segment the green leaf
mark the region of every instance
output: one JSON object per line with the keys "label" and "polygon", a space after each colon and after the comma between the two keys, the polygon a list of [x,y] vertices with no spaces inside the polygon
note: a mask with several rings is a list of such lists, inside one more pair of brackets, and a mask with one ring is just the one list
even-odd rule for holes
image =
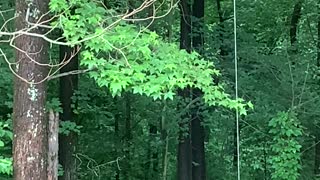
{"label": "green leaf", "polygon": [[142,95],[143,93],[143,89],[139,86],[134,86],[133,88],[133,92],[134,94],[138,94]]}
{"label": "green leaf", "polygon": [[254,109],[254,106],[250,100],[247,104],[250,109]]}
{"label": "green leaf", "polygon": [[164,97],[165,101],[167,99],[173,100],[173,96],[176,94],[170,91],[166,93],[164,93]]}

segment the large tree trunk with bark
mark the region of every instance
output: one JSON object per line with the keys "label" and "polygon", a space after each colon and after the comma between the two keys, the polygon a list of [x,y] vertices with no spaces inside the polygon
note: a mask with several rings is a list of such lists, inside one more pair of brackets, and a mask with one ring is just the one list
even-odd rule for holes
{"label": "large tree trunk with bark", "polygon": [[[14,179],[19,180],[43,180],[47,179],[47,160],[48,144],[47,133],[48,126],[47,115],[45,107],[46,99],[46,82],[36,83],[41,81],[47,76],[48,68],[38,64],[40,63],[44,64],[48,62],[48,43],[43,40],[44,39],[23,35],[21,35],[15,39],[15,45],[21,50],[16,50],[16,73],[21,77],[15,77],[14,88],[13,131],[14,131],[13,154],[13,159]],[[48,11],[48,0],[34,0],[30,1],[22,0],[16,0],[16,11],[18,16],[15,20],[15,26],[17,30],[28,28],[28,23],[25,21],[33,22],[38,21],[31,16],[27,17],[28,7],[30,12],[37,12],[37,17],[40,17]],[[46,32],[41,28],[37,28],[32,31],[36,33],[44,34]],[[35,83],[27,83],[26,81]]]}
{"label": "large tree trunk with bark", "polygon": [[[75,159],[73,155],[75,151],[76,142],[77,142],[75,133],[71,133],[68,135],[63,135],[59,136],[59,161],[63,168],[64,173],[63,176],[60,176],[59,179],[64,180],[77,180],[76,176]],[[72,103],[72,97],[78,88],[78,75],[67,75],[69,76],[64,76],[60,78],[60,85],[59,92],[60,100],[62,107],[63,111],[60,116],[62,121],[67,121],[76,122],[76,118],[73,112]],[[77,49],[65,46],[60,46],[60,62],[71,59],[70,62],[63,67],[60,71],[60,73],[65,73],[79,69],[78,68],[78,56],[73,54],[77,51],[75,50]]]}

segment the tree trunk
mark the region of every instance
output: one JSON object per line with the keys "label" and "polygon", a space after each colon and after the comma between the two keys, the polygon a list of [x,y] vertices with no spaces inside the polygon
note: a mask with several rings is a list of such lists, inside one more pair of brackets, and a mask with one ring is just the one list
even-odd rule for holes
{"label": "tree trunk", "polygon": [[[59,138],[59,161],[63,168],[64,174],[58,178],[61,180],[76,180],[75,159],[73,156],[75,150],[76,140],[76,134],[71,132],[68,136],[66,135],[61,135]],[[63,111],[60,116],[62,121],[68,121],[75,122],[75,115],[73,112],[72,101],[72,97],[74,93],[78,88],[78,75],[67,75],[69,76],[64,76],[60,78],[60,85],[59,92],[60,100]],[[61,69],[59,73],[64,73],[79,69],[78,68],[78,57],[76,54],[74,57],[75,48],[64,46],[60,46],[60,63],[64,60],[68,60],[71,58],[70,62]]]}
{"label": "tree trunk", "polygon": [[225,31],[224,24],[225,18],[223,16],[221,1],[222,0],[216,0],[217,9],[219,20],[219,32],[220,48],[220,56],[223,58],[225,58],[228,54],[227,48],[224,42],[225,37],[224,36]]}
{"label": "tree trunk", "polygon": [[49,115],[48,142],[48,180],[57,180],[58,178],[58,149],[59,145],[58,142],[59,122],[59,113],[54,113],[52,109],[49,111]]}
{"label": "tree trunk", "polygon": [[180,25],[180,49],[186,49],[189,53],[191,50],[191,39],[190,35],[191,31],[191,8],[189,0],[181,0],[180,3],[180,12],[181,16]]}
{"label": "tree trunk", "polygon": [[[114,122],[114,143],[115,151],[114,149],[115,158],[118,159],[119,157],[119,153],[120,155],[119,151],[120,145],[119,146],[120,141],[119,132],[119,124],[120,118],[121,120],[120,114],[118,111],[115,115]],[[120,180],[120,171],[118,166],[118,162],[115,166],[116,168],[115,180]],[[115,102],[114,102],[117,106],[117,97],[115,97]],[[117,107],[116,110],[117,112]]]}
{"label": "tree trunk", "polygon": [[132,134],[131,129],[132,131],[131,120],[131,103],[130,94],[128,93],[127,92],[124,96],[124,110],[125,128],[125,143],[126,147],[125,151],[126,163],[124,173],[124,179],[130,180],[131,166],[130,162],[131,160],[131,152],[130,154],[131,146]]}
{"label": "tree trunk", "polygon": [[162,104],[162,108],[160,121],[161,133],[161,140],[163,144],[162,153],[162,178],[163,180],[167,180],[168,162],[168,153],[169,137],[167,129],[167,120],[166,115],[167,107],[166,100],[163,100]]}
{"label": "tree trunk", "polygon": [[316,177],[320,177],[320,147],[319,143],[320,139],[320,136],[318,132],[314,132],[316,133],[315,140],[315,160],[314,173]]}
{"label": "tree trunk", "polygon": [[300,0],[295,4],[294,9],[291,17],[290,34],[290,39],[291,45],[294,45],[296,43],[297,39],[296,35],[297,35],[298,24],[301,17],[302,1],[304,0]]}
{"label": "tree trunk", "polygon": [[[233,134],[233,164],[234,168],[237,168],[238,166],[238,156],[237,145],[238,147],[237,138],[237,124],[236,119],[234,119]],[[239,128],[239,134],[240,132],[240,126]]]}
{"label": "tree trunk", "polygon": [[[317,129],[316,131],[315,145],[315,165],[314,170],[315,176],[319,177],[320,175],[320,143],[318,143],[320,140],[320,134]],[[320,65],[320,16],[319,14],[318,21],[318,34],[317,51],[317,66],[319,69]]]}
{"label": "tree trunk", "polygon": [[[183,115],[179,124],[181,130],[180,130],[178,150],[178,168],[177,172],[178,180],[192,180],[192,156],[191,141],[190,134],[191,136],[190,127],[190,117],[187,115]],[[191,40],[190,36],[191,30],[191,16],[190,18],[191,8],[189,0],[181,0],[180,3],[181,24],[180,25],[180,49],[186,49],[189,53],[191,49]],[[190,97],[190,89],[186,89],[179,92],[179,95],[186,98]]]}
{"label": "tree trunk", "polygon": [[204,128],[201,124],[201,117],[197,117],[200,116],[195,114],[191,117],[193,117],[191,125],[192,148],[192,159],[193,163],[192,170],[192,180],[205,180],[206,178],[206,173],[205,158],[204,139]]}
{"label": "tree trunk", "polygon": [[145,179],[147,180],[151,179],[155,180],[159,177],[158,170],[158,150],[153,148],[152,143],[156,139],[157,131],[157,126],[151,123],[149,125],[149,145],[147,155],[147,161],[145,165],[146,169],[145,174]]}
{"label": "tree trunk", "polygon": [[[187,132],[180,132],[179,140],[178,153],[178,180],[192,180],[192,154],[191,145],[190,130]],[[189,121],[185,122],[180,122],[180,129],[190,129],[190,125]]]}
{"label": "tree trunk", "polygon": [[[180,130],[179,134],[178,155],[178,168],[177,172],[178,180],[192,180],[192,156],[191,135],[190,120],[191,118],[188,112],[185,114],[183,114],[180,120],[179,125]],[[183,91],[178,94],[183,97],[188,97],[190,94],[189,89],[186,89]],[[179,108],[183,109],[183,106]]]}
{"label": "tree trunk", "polygon": [[[14,179],[19,180],[43,180],[47,179],[47,171],[48,141],[47,137],[48,133],[48,127],[47,114],[45,109],[46,97],[46,90],[47,86],[45,82],[37,84],[30,84],[15,76],[14,85],[14,98],[13,121],[14,140],[13,143],[13,159]],[[27,81],[36,83],[44,79],[47,75],[48,71],[48,67],[39,65],[34,61],[41,63],[47,63],[49,58],[48,55],[48,43],[43,40],[44,39],[22,35],[15,39],[15,45],[24,52],[16,50],[16,71],[19,76]],[[31,12],[39,12],[38,17],[47,12],[48,10],[48,0],[35,0],[31,1],[20,0],[16,0],[16,11],[18,16],[15,20],[15,26],[17,31],[28,27],[27,20],[35,23],[36,19],[30,17],[26,17],[28,6]],[[36,28],[31,32],[43,34],[46,32],[41,28]]]}
{"label": "tree trunk", "polygon": [[[199,107],[196,107],[191,110],[192,114],[191,128],[192,150],[192,159],[193,163],[192,170],[192,180],[206,180],[205,154],[204,144],[205,136],[204,127],[201,125],[202,119],[199,113]],[[192,30],[193,34],[192,43],[194,49],[198,51],[201,55],[203,52],[203,47],[204,43],[203,36],[204,14],[204,0],[195,0],[193,6],[193,16],[195,20],[192,24]],[[193,98],[197,98],[203,95],[198,89],[193,89]]]}
{"label": "tree trunk", "polygon": [[[318,17],[318,39],[317,48],[318,46],[317,51],[318,49],[317,54],[317,66],[320,67],[320,16],[319,14]],[[320,14],[320,12],[318,13]]]}

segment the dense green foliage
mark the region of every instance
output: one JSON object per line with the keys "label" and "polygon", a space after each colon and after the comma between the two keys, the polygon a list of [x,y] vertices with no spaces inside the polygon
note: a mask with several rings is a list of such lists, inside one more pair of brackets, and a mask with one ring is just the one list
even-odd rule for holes
{"label": "dense green foliage", "polygon": [[299,164],[300,158],[300,153],[301,146],[297,138],[302,135],[302,131],[299,126],[299,122],[296,118],[294,113],[289,112],[285,113],[283,112],[279,112],[276,117],[270,120],[269,125],[271,127],[270,132],[273,136],[273,141],[271,145],[271,149],[274,153],[271,159],[272,168],[274,169],[272,176],[273,179],[297,179],[299,175],[298,171],[301,167],[300,162]]}
{"label": "dense green foliage", "polygon": [[83,38],[88,40],[83,43],[84,48],[82,52],[82,58],[80,64],[86,66],[90,69],[96,69],[88,74],[102,87],[104,86],[109,88],[113,96],[120,95],[123,90],[133,89],[133,93],[143,95],[151,96],[154,100],[159,99],[173,99],[176,89],[183,89],[189,87],[193,87],[198,88],[204,92],[204,99],[210,105],[220,105],[231,108],[239,108],[242,115],[246,113],[243,105],[229,99],[228,95],[224,94],[221,87],[214,85],[212,78],[220,74],[217,70],[213,69],[213,63],[202,59],[196,52],[190,54],[185,51],[180,51],[177,46],[171,43],[167,43],[157,37],[156,33],[138,29],[132,25],[117,23],[117,18],[113,23],[112,18],[107,22],[103,21],[112,15],[105,12],[103,8],[92,2],[70,1],[69,4],[76,6],[74,15],[70,15],[68,11],[70,7],[62,1],[50,1],[51,8],[53,12],[59,14],[63,13],[57,21],[63,30],[65,36],[70,43],[76,45],[80,44]]}
{"label": "dense green foliage", "polygon": [[[169,15],[163,18],[155,19],[149,27],[149,20],[129,22],[130,18],[142,19],[151,15],[148,8],[121,20],[118,15],[138,7],[142,2],[110,1],[104,6],[100,1],[80,0],[50,0],[51,16],[57,15],[51,25],[63,31],[63,35],[71,46],[80,48],[80,68],[85,69],[86,73],[79,75],[79,89],[73,96],[74,110],[78,117],[75,122],[65,121],[60,123],[60,133],[66,135],[73,133],[77,135],[76,151],[74,155],[77,163],[76,173],[79,179],[124,179],[165,179],[176,179],[177,149],[179,132],[184,130],[178,123],[187,120],[180,118],[190,110],[197,109],[206,133],[205,140],[207,179],[235,179],[234,109],[240,110],[241,164],[241,175],[243,179],[316,179],[318,173],[316,165],[320,160],[316,149],[320,150],[319,111],[319,59],[319,21],[320,3],[316,0],[302,1],[302,9],[296,32],[297,41],[292,45],[290,31],[292,26],[291,21],[297,1],[255,0],[242,0],[237,2],[238,15],[239,94],[242,99],[234,99],[233,29],[232,14],[232,1],[205,1],[204,36],[204,46],[201,54],[179,50],[178,45],[180,30],[179,8],[175,6]],[[0,178],[9,178],[12,173],[11,144],[12,139],[11,116],[13,104],[12,75],[3,56],[0,56],[0,171]],[[58,80],[52,78],[49,82],[48,95],[48,108],[61,112],[60,104],[57,93]],[[180,98],[178,91],[191,87],[199,89],[203,92],[202,99]],[[13,49],[7,44],[0,42],[1,49],[9,60],[14,59]],[[52,44],[50,52],[52,62],[58,62],[57,46]],[[0,0],[0,10],[15,8],[5,0]],[[156,10],[160,15],[166,12],[170,2],[160,7]],[[0,18],[0,25],[14,13],[10,11]],[[218,12],[217,2],[221,3],[221,13]],[[192,36],[197,36],[199,32],[193,32]]]}

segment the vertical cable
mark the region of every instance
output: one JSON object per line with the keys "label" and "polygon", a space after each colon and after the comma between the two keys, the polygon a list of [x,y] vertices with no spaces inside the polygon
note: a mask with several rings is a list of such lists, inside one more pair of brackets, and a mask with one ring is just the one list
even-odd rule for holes
{"label": "vertical cable", "polygon": [[[233,8],[234,22],[233,27],[234,25],[234,55],[235,81],[235,92],[236,100],[238,100],[238,70],[237,51],[237,27],[236,6],[236,0],[233,0]],[[240,180],[240,140],[239,121],[239,115],[238,108],[236,108],[236,132],[237,150],[237,179]]]}

